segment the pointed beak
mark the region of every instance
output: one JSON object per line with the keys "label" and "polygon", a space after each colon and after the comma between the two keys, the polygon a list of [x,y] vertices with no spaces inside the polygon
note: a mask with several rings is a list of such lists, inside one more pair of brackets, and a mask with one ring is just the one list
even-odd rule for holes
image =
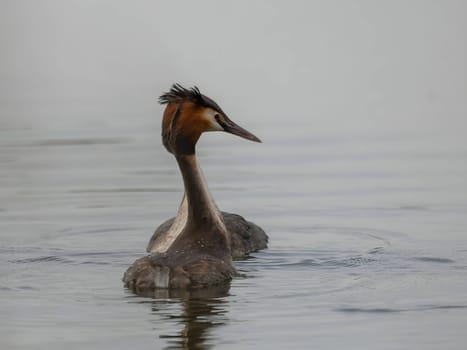
{"label": "pointed beak", "polygon": [[235,123],[225,116],[224,115],[224,120],[222,121],[221,126],[223,127],[224,131],[232,134],[246,139],[252,141],[261,143],[261,140],[253,134]]}

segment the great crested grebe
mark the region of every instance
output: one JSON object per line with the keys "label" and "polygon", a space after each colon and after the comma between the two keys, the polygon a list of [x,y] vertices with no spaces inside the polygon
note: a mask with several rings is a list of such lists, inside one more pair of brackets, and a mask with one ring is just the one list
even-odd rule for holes
{"label": "great crested grebe", "polygon": [[176,217],[168,220],[157,228],[147,247],[147,251],[151,254],[135,261],[124,274],[123,279],[125,286],[138,293],[143,293],[160,288],[183,289],[201,288],[229,281],[237,273],[232,264],[232,259],[244,256],[253,251],[266,248],[268,237],[261,228],[238,215],[219,211],[206,184],[195,154],[195,146],[201,134],[207,131],[224,131],[255,142],[261,142],[256,136],[231,121],[214,100],[200,93],[197,87],[186,89],[175,83],[170,91],[160,96],[159,102],[167,105],[163,115],[162,128],[162,140],[166,149],[175,156],[183,178],[185,193]]}

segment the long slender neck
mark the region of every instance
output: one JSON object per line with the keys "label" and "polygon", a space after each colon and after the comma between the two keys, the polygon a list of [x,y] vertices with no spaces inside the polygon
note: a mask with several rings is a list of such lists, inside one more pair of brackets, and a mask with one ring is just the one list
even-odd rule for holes
{"label": "long slender neck", "polygon": [[205,181],[194,154],[187,155],[176,155],[176,159],[179,165],[182,175],[185,189],[185,193],[177,214],[168,230],[163,234],[159,234],[149,243],[148,250],[152,253],[165,253],[173,246],[181,235],[187,235],[195,241],[200,242],[203,240],[203,245],[214,244],[219,252],[230,252],[230,240],[222,216],[211,195]]}
{"label": "long slender neck", "polygon": [[183,178],[185,190],[185,195],[187,200],[188,210],[187,225],[193,225],[196,227],[200,227],[207,226],[211,228],[215,226],[225,232],[225,226],[223,222],[221,214],[207,186],[200,168],[195,154],[190,154],[188,155],[176,155],[176,159],[178,163]]}

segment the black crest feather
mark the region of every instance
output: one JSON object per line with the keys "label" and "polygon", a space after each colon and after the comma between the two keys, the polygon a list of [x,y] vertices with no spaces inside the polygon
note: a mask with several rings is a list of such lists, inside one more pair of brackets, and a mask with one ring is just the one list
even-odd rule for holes
{"label": "black crest feather", "polygon": [[196,104],[200,106],[211,108],[216,111],[220,113],[225,114],[224,113],[217,103],[208,97],[202,94],[198,88],[199,87],[194,86],[188,89],[184,87],[177,83],[172,85],[171,90],[159,96],[159,103],[163,105],[163,104],[176,103],[191,102]]}

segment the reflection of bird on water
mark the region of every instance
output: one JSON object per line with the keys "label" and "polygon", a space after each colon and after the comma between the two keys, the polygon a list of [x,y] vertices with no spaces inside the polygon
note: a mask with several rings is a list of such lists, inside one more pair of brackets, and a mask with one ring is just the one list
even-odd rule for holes
{"label": "reflection of bird on water", "polygon": [[[159,334],[159,338],[166,339],[167,343],[166,349],[206,349],[210,348],[209,343],[213,340],[210,336],[214,328],[225,324],[226,303],[225,298],[228,294],[229,284],[224,284],[213,287],[189,291],[185,290],[168,290],[159,289],[153,294],[157,297],[152,302],[152,312],[159,317],[167,316],[170,323],[176,322],[184,327],[180,330],[177,329],[176,333],[163,334]],[[179,301],[183,309],[178,313],[174,313],[173,306],[166,310],[168,302],[172,306],[174,302],[178,304]]]}
{"label": "reflection of bird on water", "polygon": [[183,178],[185,193],[176,217],[165,222],[155,232],[148,245],[147,249],[151,254],[135,261],[126,272],[123,278],[125,286],[140,294],[160,288],[186,289],[199,288],[215,285],[229,281],[236,273],[232,263],[232,258],[244,256],[253,251],[265,248],[267,244],[267,236],[261,228],[238,215],[222,212],[217,207],[206,184],[195,154],[195,146],[201,134],[207,131],[224,131],[260,143],[258,138],[229,119],[219,106],[210,98],[201,94],[198,88],[186,89],[177,84],[160,97],[160,103],[167,104],[163,117],[162,128],[162,141],[167,150],[175,156]]}

